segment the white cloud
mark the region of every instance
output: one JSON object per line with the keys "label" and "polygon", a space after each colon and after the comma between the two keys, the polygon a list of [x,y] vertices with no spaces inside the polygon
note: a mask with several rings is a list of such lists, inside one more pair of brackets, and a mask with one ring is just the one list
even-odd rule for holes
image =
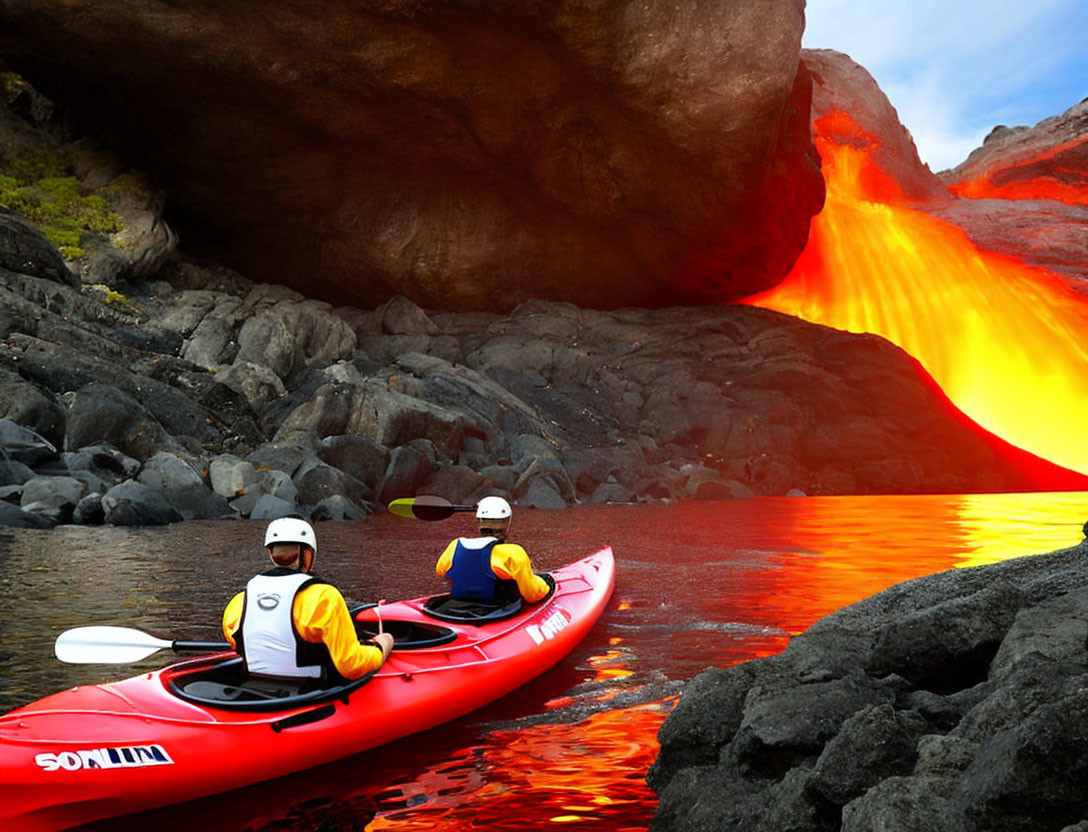
{"label": "white cloud", "polygon": [[936,171],[960,163],[996,124],[1030,124],[1063,111],[1088,94],[1088,2],[1077,0],[915,0],[807,0],[805,47],[837,49],[849,55],[872,73],[913,136],[922,158]]}

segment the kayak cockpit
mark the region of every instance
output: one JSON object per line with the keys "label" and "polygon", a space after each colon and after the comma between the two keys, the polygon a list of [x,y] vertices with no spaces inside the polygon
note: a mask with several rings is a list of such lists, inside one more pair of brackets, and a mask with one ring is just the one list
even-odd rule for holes
{"label": "kayak cockpit", "polygon": [[[455,599],[448,593],[431,597],[423,604],[422,611],[427,615],[439,620],[462,624],[483,625],[511,618],[521,613],[527,606],[520,597],[504,604],[469,600]],[[549,586],[548,594],[533,606],[543,603],[555,593],[556,585],[554,577],[547,573],[537,573]]]}
{"label": "kayak cockpit", "polygon": [[[328,680],[309,678],[270,678],[249,675],[242,657],[228,658],[181,671],[167,679],[167,686],[172,694],[194,704],[238,711],[268,711],[283,710],[343,699],[366,683],[373,672],[355,680]],[[383,622],[383,630],[394,636],[394,650],[426,649],[447,644],[457,638],[457,632],[449,628],[420,622],[389,620]],[[367,640],[377,634],[377,621],[355,621],[356,631],[361,640]]]}

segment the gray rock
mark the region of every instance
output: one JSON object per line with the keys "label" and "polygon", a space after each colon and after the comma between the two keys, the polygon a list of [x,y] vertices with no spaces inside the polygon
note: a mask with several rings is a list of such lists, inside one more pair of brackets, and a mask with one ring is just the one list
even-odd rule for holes
{"label": "gray rock", "polygon": [[241,301],[236,298],[226,297],[219,299],[215,307],[206,313],[189,336],[183,348],[183,355],[187,360],[204,367],[213,367],[223,364],[229,364],[239,348],[234,340],[236,327],[243,316]]}
{"label": "gray rock", "polygon": [[397,498],[415,495],[435,467],[434,456],[416,444],[409,444],[393,448],[390,458],[378,495],[378,501],[384,505]]}
{"label": "gray rock", "polygon": [[47,461],[56,459],[58,455],[56,447],[50,442],[34,430],[19,424],[8,418],[0,418],[0,452],[5,459],[22,463],[34,469]]}
{"label": "gray rock", "polygon": [[[1088,542],[1068,550],[971,569],[954,570],[903,583],[823,618],[776,656],[696,676],[658,733],[662,748],[646,779],[662,798],[652,829],[671,830],[731,828],[774,829],[801,823],[812,808],[811,827],[859,831],[913,832],[919,829],[1013,832],[1064,828],[1088,815],[1088,797],[1081,785],[1088,774],[1088,655]],[[790,796],[792,809],[775,802]]]}
{"label": "gray rock", "polygon": [[298,503],[298,491],[292,479],[282,471],[272,470],[258,470],[256,476],[256,482],[246,489],[245,493],[231,500],[230,504],[233,509],[244,516],[249,516],[260,499],[266,495],[274,496],[289,503],[294,504]]}
{"label": "gray rock", "polygon": [[512,465],[495,464],[482,467],[479,472],[497,491],[506,494],[512,494],[519,477],[519,471]]}
{"label": "gray rock", "polygon": [[146,462],[138,478],[139,482],[161,493],[166,500],[185,520],[218,518],[234,516],[234,512],[224,499],[210,490],[199,473],[189,464],[170,452],[159,452]]}
{"label": "gray rock", "polygon": [[245,460],[254,464],[258,470],[265,469],[271,469],[284,472],[289,476],[293,475],[303,461],[310,456],[310,452],[307,448],[296,445],[272,443],[264,446],[247,455]]}
{"label": "gray rock", "polygon": [[108,524],[122,526],[164,525],[183,520],[182,516],[168,503],[161,493],[135,480],[127,480],[109,490],[102,498],[103,520]]}
{"label": "gray rock", "polygon": [[7,501],[0,499],[0,526],[9,526],[21,528],[49,528],[55,525],[55,521],[47,516],[27,512]]}
{"label": "gray rock", "polygon": [[23,511],[47,516],[59,523],[67,523],[72,519],[73,511],[85,492],[85,485],[74,477],[52,476],[38,476],[24,483],[20,504]]}
{"label": "gray rock", "polygon": [[0,486],[5,486],[14,484],[21,485],[31,479],[35,476],[34,471],[28,466],[23,463],[12,460],[0,459]]}
{"label": "gray rock", "polygon": [[84,496],[76,506],[73,513],[72,522],[81,525],[95,525],[103,523],[105,518],[103,503],[103,494],[99,492],[91,492]]}
{"label": "gray rock", "polygon": [[438,328],[422,309],[411,301],[401,295],[397,295],[375,310],[380,320],[382,331],[391,335],[417,334],[434,335],[438,333]]}
{"label": "gray rock", "polygon": [[544,476],[538,476],[530,480],[523,494],[519,499],[518,503],[541,509],[561,509],[567,507],[567,502],[555,487],[552,479]]}
{"label": "gray rock", "polygon": [[249,515],[252,520],[270,520],[288,516],[299,515],[300,507],[294,502],[282,499],[271,494],[264,494],[257,501]]}
{"label": "gray rock", "polygon": [[10,373],[0,368],[0,418],[5,418],[31,429],[55,446],[63,441],[63,430],[66,413],[65,408],[50,391],[41,389],[14,373]]}
{"label": "gray rock", "polygon": [[456,504],[464,504],[470,496],[489,484],[486,478],[481,474],[463,465],[453,465],[441,468],[431,474],[426,480],[421,488],[422,493],[437,495],[445,498]]}
{"label": "gray rock", "polygon": [[619,483],[602,483],[593,492],[589,501],[593,505],[620,503],[628,503],[635,502],[635,493]]}
{"label": "gray rock", "polygon": [[136,400],[115,387],[103,384],[89,384],[76,393],[69,409],[65,437],[65,450],[72,451],[91,445],[106,443],[115,446],[127,455],[142,461],[165,449],[180,452],[181,448],[157,420]]}
{"label": "gray rock", "polygon": [[14,272],[39,277],[78,289],[80,285],[80,278],[68,268],[63,257],[54,245],[40,232],[25,221],[5,210],[0,210],[0,267]]}
{"label": "gray rock", "polygon": [[287,392],[280,378],[269,367],[244,360],[236,360],[232,365],[221,365],[216,368],[216,379],[245,398],[254,413],[261,414],[269,403],[283,396]]}
{"label": "gray rock", "polygon": [[62,455],[63,460],[73,475],[79,478],[85,474],[110,486],[119,484],[127,479],[134,479],[142,466],[139,461],[108,445],[92,444],[73,451],[65,451]]}
{"label": "gray rock", "polygon": [[364,502],[372,496],[372,491],[367,485],[349,476],[342,471],[323,462],[315,457],[303,462],[292,478],[298,490],[298,500],[304,505],[314,505],[331,496],[338,495],[346,497],[353,502],[360,503]]}
{"label": "gray rock", "polygon": [[314,507],[311,519],[315,521],[358,521],[366,518],[370,513],[340,494],[334,494],[319,501]]}
{"label": "gray rock", "polygon": [[910,774],[914,766],[918,740],[927,725],[916,715],[896,712],[890,702],[862,707],[844,722],[840,731],[826,744],[815,765],[808,783],[809,788],[831,803],[841,807],[881,781],[890,777]]}
{"label": "gray rock", "polygon": [[843,807],[841,832],[915,832],[919,830],[940,830],[944,832],[974,832],[976,827],[969,825],[957,811],[949,797],[949,784],[938,777],[893,777],[879,783],[860,797]]}
{"label": "gray rock", "polygon": [[389,464],[389,450],[366,437],[353,435],[335,435],[322,438],[318,452],[319,457],[325,462],[339,469],[350,476],[373,487],[379,486]]}
{"label": "gray rock", "polygon": [[212,459],[208,467],[209,481],[214,492],[221,497],[231,499],[245,493],[257,482],[257,468],[251,461],[242,459],[231,454],[223,454]]}

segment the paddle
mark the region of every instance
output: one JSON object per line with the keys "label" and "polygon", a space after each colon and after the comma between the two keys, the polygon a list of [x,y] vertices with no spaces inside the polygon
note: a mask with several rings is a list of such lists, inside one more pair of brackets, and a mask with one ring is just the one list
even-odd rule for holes
{"label": "paddle", "polygon": [[477,506],[456,505],[441,497],[430,495],[422,495],[414,498],[400,498],[392,501],[388,506],[388,510],[395,515],[411,519],[434,521],[446,519],[456,512],[474,512]]}
{"label": "paddle", "polygon": [[59,635],[55,644],[55,656],[63,662],[77,664],[120,664],[136,662],[162,649],[168,648],[174,651],[216,652],[230,650],[230,645],[224,642],[202,642],[160,639],[133,628],[110,626],[86,626],[67,630]]}

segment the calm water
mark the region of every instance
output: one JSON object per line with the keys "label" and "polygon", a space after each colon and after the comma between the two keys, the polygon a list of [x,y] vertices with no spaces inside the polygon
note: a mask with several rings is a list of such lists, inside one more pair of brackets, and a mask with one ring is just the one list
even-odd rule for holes
{"label": "calm water", "polygon": [[[204,800],[100,824],[95,829],[190,829],[210,821],[223,830],[511,830],[516,829],[645,830],[655,802],[643,779],[656,753],[655,735],[683,682],[708,665],[724,665],[776,652],[820,616],[902,580],[956,566],[973,565],[1076,545],[1088,514],[1088,493],[1060,494],[774,499],[662,506],[581,508],[558,512],[518,510],[513,531],[541,568],[555,567],[608,543],[617,555],[617,593],[595,630],[564,662],[529,686],[459,721],[306,773]],[[264,568],[263,522],[227,521],[142,530],[70,527],[45,532],[0,529],[0,712],[65,687],[129,675],[167,661],[168,652],[126,669],[62,665],[52,658],[52,642],[62,629],[87,624],[129,624],[165,637],[215,640],[221,607],[251,574]],[[432,564],[446,541],[468,529],[466,517],[432,524],[379,516],[358,524],[319,524],[318,570],[355,601],[402,598],[443,590]]]}

